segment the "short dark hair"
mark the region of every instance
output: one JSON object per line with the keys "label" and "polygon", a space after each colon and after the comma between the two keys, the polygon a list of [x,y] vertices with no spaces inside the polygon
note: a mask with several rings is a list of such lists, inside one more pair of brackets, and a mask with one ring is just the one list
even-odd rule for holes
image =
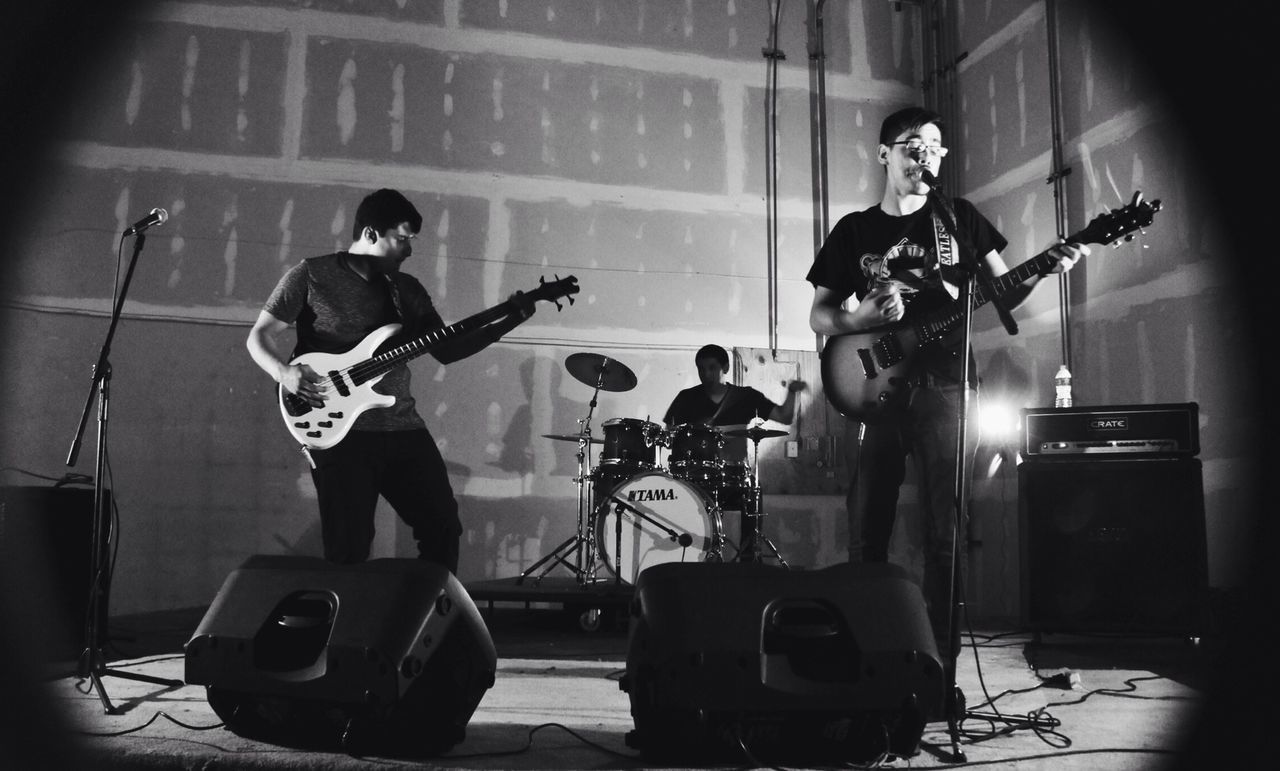
{"label": "short dark hair", "polygon": [[722,370],[727,371],[729,366],[729,356],[727,351],[723,347],[713,344],[708,344],[699,349],[695,355],[695,362],[710,358],[713,359],[720,364]]}
{"label": "short dark hair", "polygon": [[937,112],[918,106],[913,106],[898,110],[886,117],[882,123],[879,140],[880,144],[887,145],[894,141],[905,132],[915,130],[929,124],[937,126],[940,131],[944,131],[944,124],[942,116]]}
{"label": "short dark hair", "polygon": [[422,216],[408,199],[398,191],[384,188],[369,194],[361,202],[356,211],[352,232],[352,240],[359,240],[365,228],[370,226],[378,235],[395,228],[403,222],[408,222],[413,232],[418,234],[422,223]]}

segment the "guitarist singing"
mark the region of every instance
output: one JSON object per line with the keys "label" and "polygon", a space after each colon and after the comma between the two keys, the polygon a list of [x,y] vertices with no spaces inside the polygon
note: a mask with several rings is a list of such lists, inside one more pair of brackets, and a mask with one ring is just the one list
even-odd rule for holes
{"label": "guitarist singing", "polygon": [[[882,198],[876,206],[844,216],[830,232],[806,278],[815,288],[810,317],[812,331],[829,336],[864,332],[918,319],[953,302],[968,264],[994,278],[1008,271],[999,253],[1008,242],[967,200],[953,199],[948,208],[928,180],[935,182],[948,149],[943,144],[941,115],[917,106],[891,113],[882,123],[877,154],[887,173]],[[850,561],[887,562],[907,453],[914,457],[924,515],[922,552],[925,560],[923,589],[940,654],[946,660],[950,644],[945,635],[948,628],[957,419],[961,406],[962,340],[957,335],[922,347],[908,373],[907,386],[863,430],[861,444],[848,444],[850,482],[847,503]],[[1049,251],[1056,260],[1050,272],[1062,273],[1090,251],[1082,244],[1060,244]],[[1040,278],[1038,274],[1003,296],[1005,310],[1023,302]],[[856,440],[859,426],[852,422],[846,436]],[[970,448],[976,441],[976,431],[970,431]],[[945,218],[954,212],[950,229]]]}
{"label": "guitarist singing", "polygon": [[[399,270],[412,253],[412,242],[422,226],[422,216],[400,192],[383,188],[366,196],[356,210],[350,248],[345,251],[307,259],[289,269],[274,288],[245,342],[254,361],[288,393],[297,395],[316,407],[323,407],[327,396],[321,375],[308,366],[288,363],[298,356],[312,352],[343,353],[389,322],[403,324],[403,334],[389,342],[445,325],[420,281]],[[380,494],[412,530],[421,557],[457,572],[461,529],[457,505],[442,456],[418,412],[410,388],[410,369],[402,366],[388,372],[374,388],[395,398],[394,405],[361,413],[347,435],[333,447],[309,450],[319,507],[325,559],[337,563],[359,563],[370,557],[376,502]],[[511,298],[514,312],[430,351],[437,360],[446,364],[469,356],[490,345],[533,314],[534,304],[517,294]],[[284,358],[276,339],[290,327],[296,327],[296,345],[291,358]]]}

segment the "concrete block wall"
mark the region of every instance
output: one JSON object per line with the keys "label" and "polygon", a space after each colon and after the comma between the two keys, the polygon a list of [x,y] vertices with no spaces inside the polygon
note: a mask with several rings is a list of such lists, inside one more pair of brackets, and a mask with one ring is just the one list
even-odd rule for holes
{"label": "concrete block wall", "polygon": [[[120,508],[113,614],[208,603],[228,572],[251,553],[319,553],[314,504],[304,461],[279,424],[272,385],[242,350],[244,334],[280,273],[299,260],[346,246],[354,207],[365,192],[382,185],[402,189],[422,210],[425,225],[407,269],[422,279],[448,321],[463,318],[554,275],[576,275],[583,291],[559,312],[548,304],[506,341],[449,368],[424,359],[412,364],[420,407],[447,459],[466,527],[460,573],[464,580],[513,576],[573,532],[577,500],[574,446],[541,436],[576,432],[592,392],[563,369],[568,354],[589,350],[618,358],[638,374],[636,390],[600,394],[591,429],[617,417],[659,419],[677,390],[696,382],[692,352],[705,343],[767,349],[764,93],[768,3],[655,0],[237,2],[182,2],[143,5],[132,34],[92,70],[93,82],[65,125],[50,128],[48,175],[31,195],[42,222],[26,230],[6,309],[4,408],[17,419],[0,447],[5,467],[60,476],[112,303],[118,256],[126,263],[134,243],[116,235],[155,206],[168,210],[169,222],[148,232],[111,355],[110,481]],[[867,206],[879,195],[874,129],[887,111],[917,100],[920,41],[915,10],[857,1],[829,3],[825,13],[833,211]],[[780,175],[778,330],[782,349],[813,352],[806,320],[811,290],[802,279],[814,252],[806,8],[788,3],[781,16]],[[815,566],[842,559],[840,497],[791,491],[772,536],[793,564]],[[390,511],[382,510],[376,549],[383,556],[414,553]],[[76,472],[93,467],[92,422]],[[807,420],[807,432],[829,432],[823,420]]]}
{"label": "concrete block wall", "polygon": [[[12,469],[59,476],[110,310],[121,230],[156,205],[171,219],[148,234],[112,354],[111,483],[120,506],[119,556],[111,610],[128,613],[208,603],[227,573],[250,553],[318,553],[314,504],[304,464],[278,423],[271,384],[243,353],[243,335],[276,279],[291,263],[347,244],[353,208],[365,191],[382,185],[403,189],[426,218],[410,269],[423,280],[449,321],[470,315],[552,275],[577,275],[583,292],[560,312],[548,305],[507,340],[473,359],[444,368],[428,360],[413,364],[418,400],[448,461],[464,513],[463,580],[513,576],[570,534],[577,516],[574,447],[542,436],[574,432],[591,392],[567,374],[562,362],[575,351],[615,356],[638,373],[636,390],[602,394],[591,421],[661,416],[675,391],[696,382],[691,353],[706,341],[756,353],[768,349],[764,132],[768,3],[745,0],[507,0],[179,1],[142,6],[133,33],[92,70],[95,79],[64,125],[50,127],[47,172],[31,192],[31,210],[42,213],[13,245],[0,402],[10,419],[0,450],[8,485],[30,481]],[[1227,297],[1232,277],[1218,267],[1224,244],[1190,152],[1144,68],[1087,5],[1060,3],[1069,230],[1142,190],[1166,206],[1141,241],[1096,253],[1071,279],[1077,403],[1200,402],[1212,581],[1228,585],[1237,578],[1231,554],[1248,535],[1252,381],[1232,352],[1251,339]],[[947,164],[961,188],[1010,238],[1010,265],[1042,249],[1056,236],[1049,158],[1046,22],[1043,2],[956,4],[958,119]],[[831,219],[877,200],[882,172],[873,159],[882,115],[922,97],[920,16],[915,4],[853,0],[826,3]],[[806,272],[814,250],[807,4],[785,3],[780,25],[778,330],[783,350],[812,356]],[[1014,407],[1046,404],[1059,358],[1056,291],[1050,285],[1020,311],[1021,334],[1009,340],[990,314],[978,314],[978,353],[989,390],[1004,389]],[[1017,602],[1016,485],[1012,465],[975,485],[975,513],[984,543],[971,603],[979,615],[1007,615]],[[793,467],[770,534],[794,565],[820,566],[843,558],[844,525],[840,495],[803,496]],[[797,440],[819,447],[834,431],[807,392]],[[390,512],[381,511],[378,552],[412,553]],[[916,499],[909,485],[903,496],[905,531]],[[75,472],[93,468],[90,435]]]}

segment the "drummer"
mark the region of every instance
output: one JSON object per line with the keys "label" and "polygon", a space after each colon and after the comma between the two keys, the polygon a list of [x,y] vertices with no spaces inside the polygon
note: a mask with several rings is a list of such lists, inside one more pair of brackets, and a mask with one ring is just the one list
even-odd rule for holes
{"label": "drummer", "polygon": [[[723,377],[729,373],[729,354],[723,347],[709,343],[698,350],[694,358],[701,384],[679,391],[665,414],[664,421],[668,428],[684,424],[692,424],[725,427],[742,427],[761,420],[771,420],[790,425],[794,418],[796,394],[806,386],[801,380],[788,383],[784,400],[781,405],[773,402],[756,389],[723,382]],[[747,442],[745,438],[726,437],[724,452],[726,461],[744,463],[747,459]]]}

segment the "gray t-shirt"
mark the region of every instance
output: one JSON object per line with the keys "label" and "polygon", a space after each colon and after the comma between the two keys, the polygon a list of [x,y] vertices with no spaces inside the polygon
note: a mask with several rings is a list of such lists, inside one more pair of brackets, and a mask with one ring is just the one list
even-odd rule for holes
{"label": "gray t-shirt", "polygon": [[[398,314],[392,299],[391,284],[376,275],[367,282],[347,263],[347,253],[341,252],[307,259],[291,268],[281,279],[264,305],[264,310],[280,320],[296,325],[297,341],[292,357],[312,352],[345,353],[375,330],[389,323],[402,323],[405,330],[391,341],[414,337],[444,325],[428,293],[416,278],[400,272],[390,275],[401,307]],[[374,388],[378,392],[394,396],[397,402],[389,408],[370,410],[362,414],[352,426],[353,430],[387,431],[422,428],[426,425],[416,410],[411,390],[409,367],[401,366],[389,371]]]}

